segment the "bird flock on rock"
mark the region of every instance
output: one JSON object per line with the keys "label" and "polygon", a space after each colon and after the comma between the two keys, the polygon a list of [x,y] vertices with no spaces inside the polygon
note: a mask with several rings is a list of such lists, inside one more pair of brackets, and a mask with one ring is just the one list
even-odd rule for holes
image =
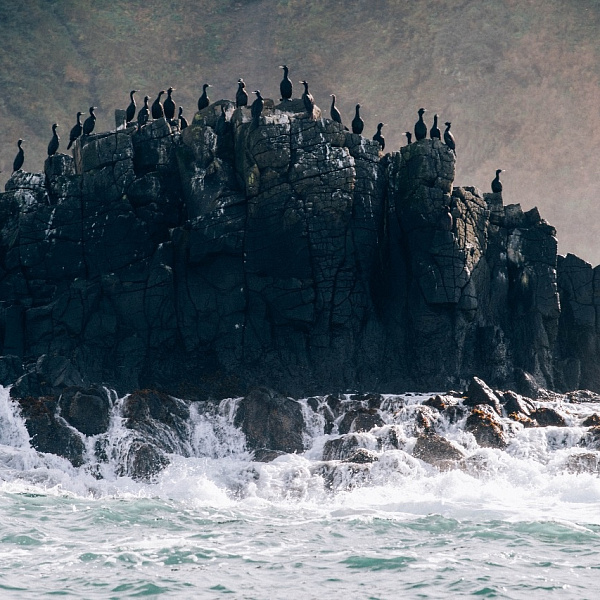
{"label": "bird flock on rock", "polygon": [[[137,115],[137,124],[138,130],[150,121],[165,118],[171,121],[175,120],[176,105],[172,97],[175,88],[170,87],[166,90],[160,90],[150,108],[150,97],[146,95],[142,106]],[[70,129],[68,150],[78,138],[91,135],[95,127],[96,118],[95,111],[98,107],[90,106],[89,115],[82,124],[81,120],[82,112],[77,112],[75,125]],[[283,78],[280,84],[280,98],[282,102],[292,100],[293,86],[287,65],[280,65],[283,72]],[[308,117],[314,119],[315,103],[306,80],[301,80],[304,89],[301,98]],[[253,124],[258,125],[265,103],[260,90],[254,90],[256,97],[250,107]],[[421,107],[418,111],[418,119],[414,126],[414,135],[416,142],[426,139],[428,132],[423,116],[427,110]],[[248,106],[249,98],[244,80],[239,78],[235,101],[236,108]],[[137,108],[135,95],[140,90],[131,90],[129,94],[130,102],[125,112],[126,126],[133,123]],[[355,114],[350,125],[353,134],[362,135],[364,128],[364,121],[360,114],[361,105],[357,103],[355,107]],[[55,122],[52,126],[52,138],[48,145],[48,156],[52,156],[58,152],[60,138],[56,131],[59,125]],[[203,91],[197,102],[198,111],[202,111],[210,105],[208,90],[212,86],[206,82],[202,87]],[[455,138],[450,130],[452,122],[446,121],[443,142],[456,154]],[[24,161],[23,139],[18,139],[18,152],[13,163],[13,173],[22,168]],[[331,94],[330,118],[343,126],[342,116],[336,105],[336,94]],[[442,140],[442,135],[438,125],[438,115],[435,113],[432,126],[429,130],[429,137],[433,140]],[[386,123],[380,122],[372,139],[378,143],[382,152],[385,148],[385,139],[381,131]],[[498,169],[491,185],[492,193],[501,193],[503,188],[498,175],[504,170]],[[177,121],[180,131],[188,127],[188,122],[183,115],[183,108],[179,105]],[[412,144],[412,133],[406,130],[407,145]],[[162,101],[163,94],[167,94],[166,100]]]}

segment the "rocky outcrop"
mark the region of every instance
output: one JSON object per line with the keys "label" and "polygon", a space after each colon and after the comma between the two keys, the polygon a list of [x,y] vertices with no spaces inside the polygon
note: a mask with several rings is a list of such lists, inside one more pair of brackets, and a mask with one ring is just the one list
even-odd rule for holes
{"label": "rocky outcrop", "polygon": [[[0,197],[0,335],[0,376],[9,384],[20,378],[14,396],[58,395],[64,387],[104,383],[123,391],[150,387],[192,398],[238,396],[261,384],[300,396],[328,389],[389,390],[458,388],[476,374],[495,388],[512,387],[532,397],[540,387],[568,390],[584,385],[600,392],[600,348],[596,315],[600,306],[596,270],[574,256],[557,257],[555,231],[534,209],[524,213],[518,204],[504,206],[500,194],[483,194],[475,188],[453,188],[456,155],[438,140],[421,140],[382,157],[377,143],[346,131],[338,123],[319,117],[308,119],[300,102],[267,102],[258,124],[251,121],[248,109],[221,100],[200,112],[184,132],[165,119],[86,137],[75,143],[73,157],[62,154],[47,158],[43,173],[15,172]],[[64,378],[40,379],[39,360],[62,362]]]}

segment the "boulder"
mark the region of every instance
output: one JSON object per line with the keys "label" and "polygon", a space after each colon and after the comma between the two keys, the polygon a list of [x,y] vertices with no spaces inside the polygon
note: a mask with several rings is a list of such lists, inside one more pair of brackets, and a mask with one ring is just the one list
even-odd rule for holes
{"label": "boulder", "polygon": [[545,427],[550,426],[563,427],[567,426],[565,418],[560,412],[550,407],[540,407],[531,413],[531,418],[535,420],[539,426]]}
{"label": "boulder", "polygon": [[81,466],[83,462],[85,447],[81,437],[57,417],[57,409],[58,399],[53,396],[30,397],[30,396],[18,399],[27,430],[30,436],[32,446],[40,452],[56,454],[67,459],[76,467]]}
{"label": "boulder", "polygon": [[347,434],[337,438],[326,441],[323,448],[323,454],[322,459],[326,461],[335,460],[343,460],[354,454],[359,448],[364,447],[364,443],[358,435],[354,434]]}
{"label": "boulder", "polygon": [[494,409],[494,411],[499,415],[503,414],[500,401],[498,397],[484,381],[477,377],[473,377],[470,383],[467,395],[463,402],[465,405],[473,407],[479,405],[487,405]]}
{"label": "boulder", "polygon": [[505,432],[501,421],[496,411],[489,404],[481,404],[474,407],[466,421],[465,429],[473,434],[478,444],[483,447],[503,449],[508,445],[508,438]]}
{"label": "boulder", "polygon": [[437,395],[430,398],[422,404],[434,408],[440,412],[446,411],[449,407],[458,405],[458,401],[452,396],[447,396]]}
{"label": "boulder", "polygon": [[594,413],[586,417],[582,422],[582,426],[587,427],[595,427],[600,426],[600,414],[596,413]]}
{"label": "boulder", "polygon": [[338,426],[338,430],[340,434],[343,434],[351,432],[360,432],[369,431],[374,428],[384,426],[384,421],[375,409],[360,409],[356,410],[351,410],[346,413]]}
{"label": "boulder", "polygon": [[149,443],[139,440],[134,440],[129,448],[125,462],[118,469],[117,474],[121,476],[129,476],[135,480],[147,482],[153,481],[160,471],[164,469],[170,463],[162,450]]}
{"label": "boulder", "polygon": [[265,388],[255,388],[240,401],[234,420],[235,426],[241,428],[246,436],[247,444],[250,449],[260,449],[264,448],[288,453],[303,452],[304,448],[303,439],[304,421],[300,404],[296,401],[285,397],[272,390]]}
{"label": "boulder", "polygon": [[418,437],[412,453],[414,457],[434,465],[442,461],[452,460],[455,461],[462,459],[466,453],[454,444],[440,435],[432,433],[423,434]]}
{"label": "boulder", "polygon": [[64,390],[59,399],[60,414],[68,423],[86,435],[94,435],[105,433],[109,427],[111,403],[106,391],[102,388],[91,388],[71,387]]}
{"label": "boulder", "polygon": [[504,407],[505,411],[509,414],[514,413],[520,414],[529,417],[535,410],[535,404],[529,399],[523,397],[512,391],[507,391],[503,393]]}

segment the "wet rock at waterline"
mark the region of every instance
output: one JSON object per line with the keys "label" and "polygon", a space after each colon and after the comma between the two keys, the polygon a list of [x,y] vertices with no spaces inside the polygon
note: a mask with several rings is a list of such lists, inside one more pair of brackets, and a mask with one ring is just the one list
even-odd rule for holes
{"label": "wet rock at waterline", "polygon": [[297,401],[282,396],[275,391],[264,388],[257,388],[241,400],[236,413],[235,424],[245,433],[249,449],[265,449],[290,453],[303,451],[304,447],[302,435],[304,424],[301,408]]}
{"label": "wet rock at waterline", "polygon": [[486,404],[479,404],[474,407],[466,421],[465,430],[473,434],[479,446],[486,447],[504,449],[508,444],[508,437],[505,432],[502,421],[495,410],[490,406]]}
{"label": "wet rock at waterline", "polygon": [[419,436],[413,450],[413,456],[434,465],[444,461],[457,461],[461,459],[465,456],[465,452],[443,437],[434,433],[428,433]]}
{"label": "wet rock at waterline", "polygon": [[59,400],[60,414],[69,424],[85,435],[94,435],[106,432],[109,426],[111,404],[107,392],[101,388],[87,388],[71,387],[64,390]]}
{"label": "wet rock at waterline", "polygon": [[51,396],[46,396],[33,397],[29,396],[18,400],[25,420],[26,427],[31,439],[32,444],[38,451],[53,454],[64,457],[77,467],[84,463],[84,444],[82,436],[67,425],[58,415],[58,398]]}

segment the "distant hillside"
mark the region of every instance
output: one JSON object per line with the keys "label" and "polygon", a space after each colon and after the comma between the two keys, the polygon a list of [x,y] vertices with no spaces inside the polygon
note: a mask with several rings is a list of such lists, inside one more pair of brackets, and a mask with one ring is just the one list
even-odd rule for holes
{"label": "distant hillside", "polygon": [[475,185],[487,190],[496,168],[505,168],[505,203],[521,202],[526,209],[538,204],[544,217],[557,226],[561,252],[572,251],[594,263],[600,263],[600,248],[592,245],[600,234],[600,207],[597,181],[600,147],[600,54],[597,33],[600,29],[600,5],[597,0],[443,0],[355,2],[328,0],[181,0],[177,3],[153,0],[114,0],[100,7],[90,0],[4,0],[0,5],[0,29],[4,50],[0,55],[2,130],[0,137],[0,184],[10,175],[18,137],[25,138],[26,170],[42,170],[53,121],[59,123],[64,150],[77,110],[86,111],[91,104],[98,106],[98,130],[114,128],[114,109],[127,106],[129,89],[136,88],[154,98],[159,90],[172,85],[188,119],[192,117],[203,81],[211,83],[211,99],[234,96],[238,76],[245,77],[249,90],[260,89],[265,97],[277,97],[281,63],[286,62],[299,95],[299,80],[306,78],[318,104],[328,112],[329,94],[336,92],[340,109],[349,122],[356,101],[362,104],[366,135],[373,136],[378,120],[388,123],[384,130],[390,151],[404,143],[403,131],[413,128],[419,106],[427,107],[426,120],[430,125],[433,113],[439,113],[441,122],[451,120],[457,143],[458,163],[457,184]]}

